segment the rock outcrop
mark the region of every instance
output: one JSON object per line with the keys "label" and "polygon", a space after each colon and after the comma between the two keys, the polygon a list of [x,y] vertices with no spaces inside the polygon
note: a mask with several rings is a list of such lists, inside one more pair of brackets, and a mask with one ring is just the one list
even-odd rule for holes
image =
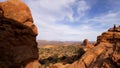
{"label": "rock outcrop", "polygon": [[[82,45],[88,48],[93,48],[94,46],[94,44],[91,44],[88,39],[84,39]],[[86,50],[85,49],[85,51],[86,51]]]}
{"label": "rock outcrop", "polygon": [[101,34],[103,35],[98,36],[96,46],[93,48],[89,50],[77,61],[72,64],[68,67],[66,68],[120,68],[120,26],[116,27],[114,25],[114,28],[111,28],[107,31],[109,32],[105,32]]}
{"label": "rock outcrop", "polygon": [[33,66],[35,65],[33,64],[37,65],[38,53],[37,44],[36,42],[37,30],[36,26],[33,23],[33,21],[31,13],[29,9],[24,3],[17,0],[8,0],[10,1],[2,2],[0,4],[0,68],[37,68]]}
{"label": "rock outcrop", "polygon": [[89,44],[89,40],[88,39],[84,39],[83,41],[83,45],[86,46]]}

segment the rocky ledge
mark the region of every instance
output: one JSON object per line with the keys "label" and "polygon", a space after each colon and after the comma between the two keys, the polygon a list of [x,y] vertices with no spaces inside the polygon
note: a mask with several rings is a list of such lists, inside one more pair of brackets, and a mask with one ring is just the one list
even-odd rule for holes
{"label": "rocky ledge", "polygon": [[102,35],[98,36],[97,41],[98,42],[94,45],[96,46],[86,52],[80,59],[67,67],[68,68],[120,68],[120,26],[116,27],[115,25],[112,29],[111,27],[107,32],[102,33]]}

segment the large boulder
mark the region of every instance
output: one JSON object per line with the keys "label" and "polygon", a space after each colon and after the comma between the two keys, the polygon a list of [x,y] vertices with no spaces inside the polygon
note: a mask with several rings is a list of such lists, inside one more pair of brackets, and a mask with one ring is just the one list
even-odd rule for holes
{"label": "large boulder", "polygon": [[85,46],[87,46],[89,44],[89,40],[88,39],[84,39],[82,44]]}
{"label": "large boulder", "polygon": [[[2,2],[0,4],[0,68],[22,68],[20,67],[25,68],[35,68],[33,64],[37,63],[38,55],[37,43],[36,42],[37,30],[36,26],[33,23],[33,21],[31,13],[29,9],[24,3],[17,0],[8,0],[10,1]],[[31,66],[33,67],[28,67]]]}
{"label": "large boulder", "polygon": [[18,0],[9,0],[6,2],[1,2],[0,5],[0,11],[3,15],[5,18],[12,19],[19,22],[20,23],[27,26],[31,28],[36,35],[37,35],[37,29],[35,25],[33,23],[33,19],[31,13],[29,9],[26,5],[27,4],[25,4],[22,2]]}
{"label": "large boulder", "polygon": [[86,48],[84,48],[86,52],[86,49],[87,48],[90,49],[88,48],[93,48],[94,46],[94,44],[91,44],[88,39],[84,39],[82,45],[86,47]]}

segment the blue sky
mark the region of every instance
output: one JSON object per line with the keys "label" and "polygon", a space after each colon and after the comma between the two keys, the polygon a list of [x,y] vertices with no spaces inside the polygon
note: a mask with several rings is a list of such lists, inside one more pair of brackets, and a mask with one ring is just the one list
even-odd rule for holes
{"label": "blue sky", "polygon": [[113,27],[113,23],[114,24],[120,25],[120,7],[119,9],[120,4],[120,0],[22,0],[30,7],[32,15],[33,15],[34,22],[36,25],[38,29],[39,35],[38,33],[37,39],[45,40],[49,40],[66,41],[81,41],[87,38],[92,41],[95,41],[98,35],[100,35],[102,32],[107,31],[108,28]]}

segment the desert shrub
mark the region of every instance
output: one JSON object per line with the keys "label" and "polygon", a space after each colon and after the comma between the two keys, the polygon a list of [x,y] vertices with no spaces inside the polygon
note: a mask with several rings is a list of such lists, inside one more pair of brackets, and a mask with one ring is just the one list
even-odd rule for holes
{"label": "desert shrub", "polygon": [[44,68],[47,68],[49,66],[50,62],[49,63],[48,59],[44,65]]}
{"label": "desert shrub", "polygon": [[66,56],[62,56],[61,59],[61,60],[65,60],[67,57]]}
{"label": "desert shrub", "polygon": [[39,61],[41,65],[42,64],[43,65],[49,62],[50,63],[54,64],[60,62],[65,63],[66,65],[66,63],[70,64],[77,60],[81,58],[81,57],[85,52],[82,47],[74,46],[61,46],[57,48],[45,49],[42,50],[43,54],[39,56],[41,57]]}
{"label": "desert shrub", "polygon": [[84,48],[79,48],[78,52],[77,50],[79,57],[77,58],[79,58],[86,52],[82,49]]}

